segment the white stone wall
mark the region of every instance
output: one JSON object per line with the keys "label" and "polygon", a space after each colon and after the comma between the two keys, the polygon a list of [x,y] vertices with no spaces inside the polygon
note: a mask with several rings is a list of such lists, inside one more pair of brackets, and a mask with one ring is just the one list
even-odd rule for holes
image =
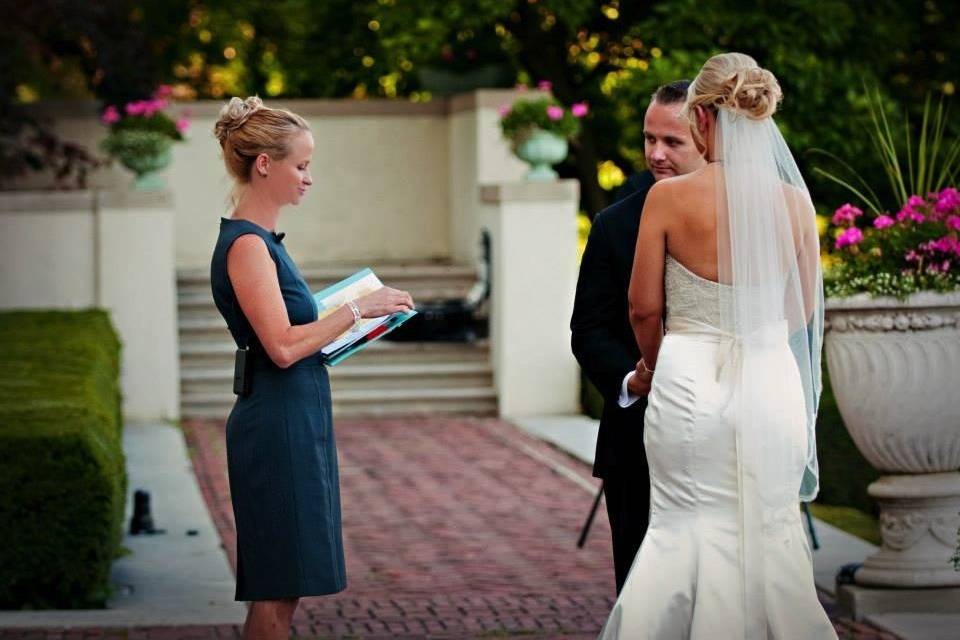
{"label": "white stone wall", "polygon": [[176,419],[179,415],[179,372],[174,254],[174,212],[166,193],[142,194],[82,191],[62,193],[26,192],[0,193],[0,309],[82,309],[94,307],[106,309],[122,343],[121,378],[124,416],[132,420]]}

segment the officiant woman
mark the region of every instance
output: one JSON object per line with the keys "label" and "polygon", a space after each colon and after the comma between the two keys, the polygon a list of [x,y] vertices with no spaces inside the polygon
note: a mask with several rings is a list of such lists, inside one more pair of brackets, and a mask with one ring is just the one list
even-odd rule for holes
{"label": "officiant woman", "polygon": [[346,587],[341,527],[339,487],[328,378],[319,350],[361,319],[413,309],[413,301],[409,293],[385,287],[346,304],[320,319],[311,292],[283,244],[284,234],[276,231],[282,209],[299,203],[313,183],[309,166],[315,142],[305,119],[290,111],[265,106],[257,96],[244,99],[234,98],[222,109],[214,129],[228,174],[235,180],[230,216],[222,219],[210,266],[213,297],[240,351],[235,391],[239,394],[226,424],[228,472],[237,532],[236,600],[251,601],[243,633],[245,640],[287,639],[299,597],[337,593]]}

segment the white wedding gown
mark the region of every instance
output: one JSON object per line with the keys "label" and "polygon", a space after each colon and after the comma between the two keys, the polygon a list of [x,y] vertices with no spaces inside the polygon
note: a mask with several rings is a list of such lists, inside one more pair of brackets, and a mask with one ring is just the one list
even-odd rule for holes
{"label": "white wedding gown", "polygon": [[[737,416],[732,401],[733,370],[740,365],[738,347],[721,320],[720,306],[726,287],[696,275],[668,255],[665,263],[666,334],[660,350],[645,417],[644,438],[650,471],[651,491],[650,525],[628,577],[600,638],[629,640],[740,639],[746,637],[742,564],[740,558],[740,517],[736,434]],[[769,640],[815,640],[838,637],[816,596],[811,553],[802,523],[797,494],[763,510],[762,554],[762,608]],[[807,442],[803,393],[784,323],[766,328],[761,349],[751,349],[750,358],[760,358],[764,373],[763,388],[750,389],[746,397],[770,428],[781,429],[795,443],[797,492],[806,462]]]}

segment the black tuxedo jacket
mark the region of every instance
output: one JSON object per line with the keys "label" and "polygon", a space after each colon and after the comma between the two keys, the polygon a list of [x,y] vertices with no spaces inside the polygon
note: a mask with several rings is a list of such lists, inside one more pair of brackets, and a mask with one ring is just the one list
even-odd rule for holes
{"label": "black tuxedo jacket", "polygon": [[635,368],[641,355],[629,322],[628,309],[628,289],[632,268],[640,216],[647,193],[655,181],[649,172],[644,172],[624,185],[635,189],[622,199],[606,208],[595,216],[581,263],[571,324],[573,353],[590,381],[598,388],[604,399],[604,408],[600,424],[593,473],[597,477],[605,478],[615,471],[646,468],[642,423],[646,402],[645,396],[625,410],[619,407],[618,400],[624,376]]}

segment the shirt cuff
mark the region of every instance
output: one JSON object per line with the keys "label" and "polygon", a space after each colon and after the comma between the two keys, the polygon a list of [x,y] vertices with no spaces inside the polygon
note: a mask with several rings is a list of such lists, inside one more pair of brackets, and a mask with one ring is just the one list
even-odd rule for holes
{"label": "shirt cuff", "polygon": [[618,400],[618,405],[622,408],[627,408],[634,404],[638,400],[640,399],[640,396],[634,394],[629,391],[628,384],[631,379],[635,375],[636,371],[631,371],[625,375],[622,383],[621,390]]}

